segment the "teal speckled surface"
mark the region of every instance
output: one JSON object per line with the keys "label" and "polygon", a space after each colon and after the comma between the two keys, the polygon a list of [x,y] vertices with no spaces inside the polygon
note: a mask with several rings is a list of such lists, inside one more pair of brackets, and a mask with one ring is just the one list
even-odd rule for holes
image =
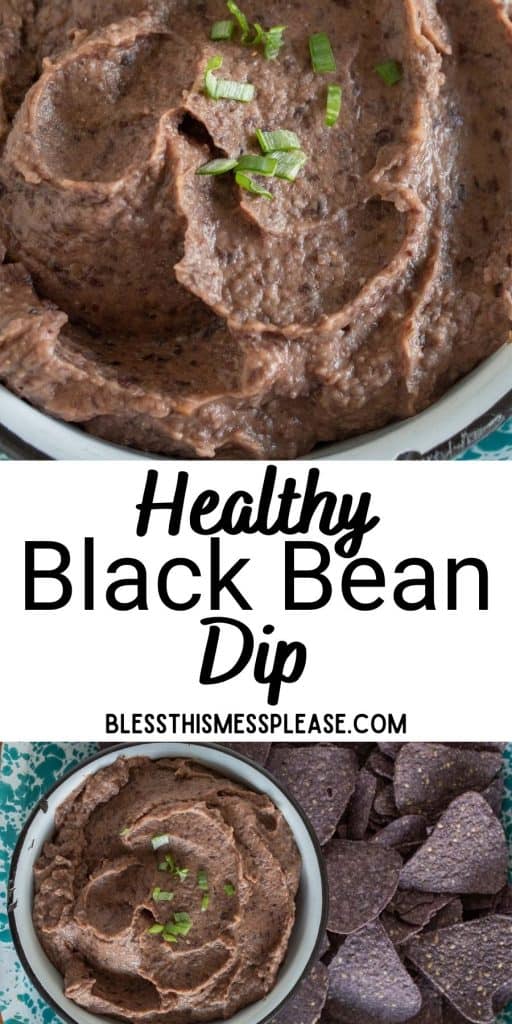
{"label": "teal speckled surface", "polygon": [[[38,995],[26,976],[16,956],[9,929],[6,908],[6,886],[11,855],[18,835],[29,812],[39,799],[61,775],[98,749],[96,744],[74,744],[29,743],[14,745],[5,745],[3,749],[0,776],[0,1008],[5,1024],[60,1024],[60,1020]],[[510,844],[512,865],[512,743],[506,749],[506,794],[504,802],[504,822]],[[500,1017],[500,1024],[512,1024],[512,1006]]]}

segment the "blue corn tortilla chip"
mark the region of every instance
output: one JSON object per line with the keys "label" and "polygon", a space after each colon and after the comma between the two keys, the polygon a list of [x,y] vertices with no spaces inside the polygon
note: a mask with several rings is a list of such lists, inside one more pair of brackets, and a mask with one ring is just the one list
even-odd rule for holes
{"label": "blue corn tortilla chip", "polygon": [[389,780],[393,779],[395,766],[394,761],[379,750],[374,750],[366,762],[366,767],[375,774]]}
{"label": "blue corn tortilla chip", "polygon": [[501,818],[505,791],[505,784],[503,776],[499,775],[485,790],[482,790],[482,795],[498,818]]}
{"label": "blue corn tortilla chip", "polygon": [[382,821],[387,822],[395,819],[400,813],[397,809],[394,798],[393,787],[392,782],[385,782],[380,778],[377,785],[377,792],[373,806],[373,815],[376,821],[382,823]]}
{"label": "blue corn tortilla chip", "polygon": [[365,768],[361,768],[357,777],[355,789],[349,805],[347,819],[347,835],[350,840],[361,840],[365,838],[368,828],[371,812],[377,789],[377,780],[374,775]]}
{"label": "blue corn tortilla chip", "polygon": [[502,770],[502,755],[498,752],[453,747],[434,743],[412,743],[403,745],[395,761],[394,792],[397,807],[402,814],[424,813],[432,818],[445,809],[454,798],[469,790],[480,791],[488,788]]}
{"label": "blue corn tortilla chip", "polygon": [[409,1020],[420,1012],[422,1002],[421,993],[402,963],[393,945],[380,922],[376,921],[348,937],[329,966],[329,987],[327,1001],[327,1009],[330,1017],[348,1024],[368,1024],[380,1022],[395,1024]]}
{"label": "blue corn tortilla chip", "polygon": [[328,969],[319,961],[314,966],[300,983],[292,996],[278,1013],[270,1019],[269,1024],[315,1024],[319,1020],[327,997],[328,979]]}
{"label": "blue corn tortilla chip", "polygon": [[440,818],[431,835],[404,866],[400,879],[400,888],[432,893],[477,894],[498,893],[507,883],[508,852],[505,835],[501,825],[482,796],[476,793],[467,793],[455,799]]}
{"label": "blue corn tortilla chip", "polygon": [[452,926],[463,922],[463,905],[461,899],[455,897],[445,906],[438,911],[426,927],[426,931],[434,930]]}
{"label": "blue corn tortilla chip", "polygon": [[358,772],[358,763],[354,751],[338,747],[317,744],[307,747],[274,748],[271,753],[267,767],[290,791],[301,805],[312,824],[322,845],[331,839],[354,791]]}
{"label": "blue corn tortilla chip", "polygon": [[417,846],[427,838],[427,823],[424,815],[405,815],[390,822],[373,836],[371,841],[400,850]]}
{"label": "blue corn tortilla chip", "polygon": [[265,766],[270,755],[271,747],[271,743],[259,742],[232,742],[224,744],[230,749],[264,766]]}
{"label": "blue corn tortilla chip", "polygon": [[329,907],[328,930],[340,934],[350,934],[376,919],[387,906],[397,890],[402,861],[396,851],[363,841],[334,840],[325,856],[329,886]]}
{"label": "blue corn tortilla chip", "polygon": [[411,1020],[410,1024],[442,1024],[443,1020],[443,1004],[442,997],[422,976],[415,979],[416,984],[420,991],[422,1003],[419,1013]]}
{"label": "blue corn tortilla chip", "polygon": [[465,1019],[475,1024],[490,1024],[495,1017],[494,1001],[508,991],[512,981],[512,919],[504,916],[492,915],[482,919],[467,922],[414,938],[406,945],[406,957],[434,986]]}

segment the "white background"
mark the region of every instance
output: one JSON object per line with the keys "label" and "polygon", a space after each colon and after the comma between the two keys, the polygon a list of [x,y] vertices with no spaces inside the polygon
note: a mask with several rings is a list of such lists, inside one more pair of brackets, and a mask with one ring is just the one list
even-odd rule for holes
{"label": "white background", "polygon": [[[511,474],[501,464],[320,463],[323,488],[345,493],[373,492],[373,511],[382,521],[365,542],[360,556],[380,560],[388,579],[385,606],[375,613],[354,612],[343,603],[338,582],[343,560],[333,558],[334,599],[323,612],[284,613],[284,538],[242,537],[221,539],[227,566],[238,557],[251,557],[251,566],[239,577],[255,610],[243,614],[228,598],[220,614],[247,621],[259,639],[264,624],[274,623],[278,639],[303,641],[308,647],[308,666],[301,682],[283,689],[278,711],[285,712],[408,713],[408,739],[498,740],[512,736],[510,689],[510,584],[512,564],[510,548]],[[207,632],[198,620],[209,615],[207,578],[204,601],[190,613],[172,613],[159,603],[155,580],[160,566],[171,557],[190,557],[208,569],[209,540],[192,534],[186,522],[178,539],[167,535],[168,512],[155,512],[147,538],[136,538],[137,504],[141,499],[149,463],[11,463],[3,466],[0,550],[0,606],[2,693],[1,731],[3,740],[103,740],[105,711],[132,713],[267,711],[267,689],[254,681],[251,668],[232,682],[206,688],[197,684]],[[71,548],[74,599],[62,612],[24,612],[24,541],[57,540]],[[225,497],[242,486],[257,494],[266,466],[241,463],[194,464],[154,463],[160,474],[158,499],[171,499],[179,469],[190,470],[190,495],[213,486]],[[150,612],[118,613],[105,604],[106,568],[113,559],[129,556],[144,560],[150,577]],[[429,559],[437,569],[438,611],[405,613],[393,604],[394,568],[401,559],[416,556]],[[470,571],[466,599],[457,613],[446,611],[446,559],[482,557],[490,567],[490,612],[476,612],[476,587]],[[84,536],[96,538],[96,611],[83,612],[80,562]],[[280,479],[290,475],[303,482],[312,463],[279,464]],[[329,542],[313,531],[308,539]]]}

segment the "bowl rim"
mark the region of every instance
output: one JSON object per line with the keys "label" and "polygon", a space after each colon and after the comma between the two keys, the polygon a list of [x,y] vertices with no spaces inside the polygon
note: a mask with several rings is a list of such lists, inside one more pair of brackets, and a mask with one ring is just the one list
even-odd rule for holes
{"label": "bowl rim", "polygon": [[[116,743],[103,748],[82,760],[53,783],[39,799],[26,820],[17,839],[11,859],[7,888],[7,912],[9,925],[16,953],[29,979],[39,993],[57,1015],[69,1024],[77,1024],[77,1020],[57,1004],[31,966],[18,931],[15,915],[17,901],[13,899],[18,864],[28,831],[39,812],[45,811],[48,799],[63,784],[79,771],[111,753],[129,750],[148,745],[147,741],[137,741],[129,743]],[[315,831],[304,810],[285,785],[275,778],[266,768],[245,755],[219,743],[196,743],[190,745],[209,748],[225,754],[254,768],[281,790],[301,819],[312,843],[319,874],[322,897],[322,905],[318,933],[311,953],[299,977],[278,1005],[262,1017],[257,1019],[257,1024],[266,1024],[277,1015],[291,999],[317,959],[327,925],[329,905],[329,894],[326,865],[321,846]],[[97,1015],[98,1022],[115,1018],[104,1018]],[[160,741],[154,741],[156,746],[160,745]],[[229,1024],[229,1017],[224,1024]]]}

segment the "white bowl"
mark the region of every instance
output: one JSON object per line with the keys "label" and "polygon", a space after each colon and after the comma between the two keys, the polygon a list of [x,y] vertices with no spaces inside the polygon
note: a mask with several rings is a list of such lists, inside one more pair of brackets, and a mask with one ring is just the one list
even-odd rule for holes
{"label": "white bowl", "polygon": [[87,777],[116,760],[120,756],[145,756],[155,759],[166,757],[185,757],[193,759],[269,797],[280,810],[291,828],[302,859],[302,870],[297,901],[297,914],[286,957],[273,990],[263,999],[239,1012],[230,1019],[232,1024],[261,1024],[274,1014],[290,997],[317,955],[326,925],[328,902],[326,876],[320,847],[312,828],[298,804],[264,769],[241,755],[221,746],[183,743],[123,744],[88,759],[58,782],[36,806],[20,835],[12,860],[8,894],[9,922],[17,952],[28,975],[43,997],[63,1019],[73,1024],[108,1024],[111,1020],[88,1012],[64,996],[62,977],[46,956],[38,940],[32,921],[33,885],[33,869],[45,843],[50,839],[54,831],[54,817],[56,809]]}
{"label": "white bowl", "polygon": [[[499,427],[512,413],[512,345],[506,345],[455,386],[431,408],[411,419],[395,423],[379,431],[327,446],[320,447],[308,458],[338,460],[393,460],[403,458],[450,458],[462,452]],[[43,457],[60,460],[138,460],[149,458],[145,453],[104,442],[81,429],[48,416],[12,394],[5,387],[0,387],[0,434],[0,447],[15,458],[27,459]]]}

